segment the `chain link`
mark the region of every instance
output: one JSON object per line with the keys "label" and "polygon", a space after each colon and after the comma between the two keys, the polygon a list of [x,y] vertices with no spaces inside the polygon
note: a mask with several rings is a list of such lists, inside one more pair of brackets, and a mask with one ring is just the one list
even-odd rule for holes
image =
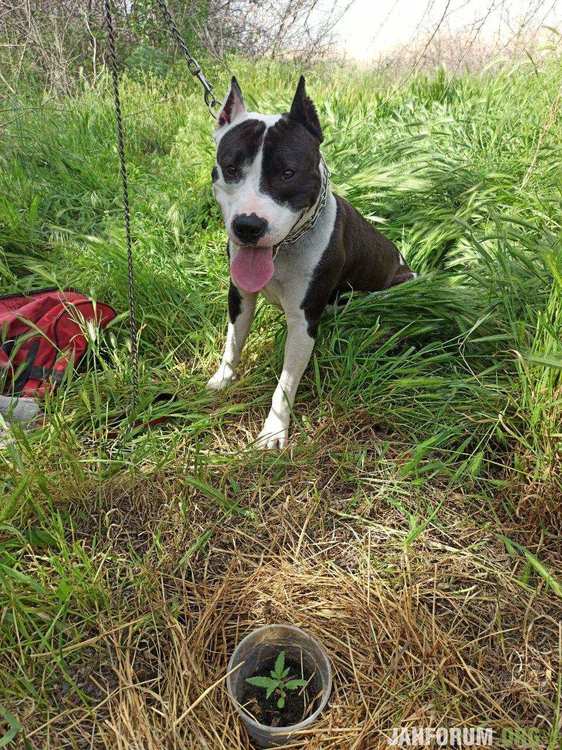
{"label": "chain link", "polygon": [[[125,150],[125,144],[119,88],[119,72],[117,59],[115,31],[111,9],[111,0],[103,0],[104,16],[108,37],[109,58],[112,80],[116,126],[116,131],[121,181],[127,255],[128,275],[128,294],[131,346],[132,378],[132,408],[136,406],[139,396],[139,373],[138,328],[136,315],[135,284],[130,214],[128,178]],[[220,103],[215,99],[212,86],[206,78],[198,62],[190,53],[164,0],[156,0],[173,37],[184,56],[190,73],[199,80],[204,90],[204,99],[211,115],[216,119],[217,115],[215,110]]]}
{"label": "chain link", "polygon": [[132,377],[132,391],[131,398],[133,410],[137,403],[139,395],[138,329],[136,315],[134,272],[130,212],[127,165],[126,164],[124,135],[119,87],[119,76],[116,49],[115,34],[111,9],[111,0],[104,0],[104,16],[108,34],[109,50],[109,58],[112,78],[115,114],[117,142],[122,189],[123,210],[124,216],[128,271],[128,295],[131,347]]}
{"label": "chain link", "polygon": [[186,60],[187,66],[191,74],[198,79],[204,90],[204,99],[211,115],[216,119],[217,115],[215,110],[219,103],[214,97],[213,88],[205,76],[200,65],[197,61],[190,53],[184,40],[181,35],[165,1],[166,0],[155,0],[160,8],[172,35]]}

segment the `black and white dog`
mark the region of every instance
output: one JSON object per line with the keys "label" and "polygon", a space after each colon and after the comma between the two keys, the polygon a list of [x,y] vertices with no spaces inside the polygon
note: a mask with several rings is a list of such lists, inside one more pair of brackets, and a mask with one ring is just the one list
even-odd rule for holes
{"label": "black and white dog", "polygon": [[317,328],[323,310],[345,292],[382,290],[415,277],[396,247],[378,232],[347,202],[330,191],[328,171],[319,150],[323,137],[315,106],[305,91],[305,79],[301,77],[289,114],[265,115],[246,111],[239,85],[234,77],[219,115],[216,128],[217,162],[212,174],[214,194],[221,208],[227,230],[231,280],[228,298],[229,323],[225,349],[220,366],[208,383],[208,388],[220,390],[232,382],[253,319],[258,292],[283,309],[288,327],[283,368],[265,424],[257,439],[257,445],[266,448],[285,447],[292,408],[298,386],[312,353]]}

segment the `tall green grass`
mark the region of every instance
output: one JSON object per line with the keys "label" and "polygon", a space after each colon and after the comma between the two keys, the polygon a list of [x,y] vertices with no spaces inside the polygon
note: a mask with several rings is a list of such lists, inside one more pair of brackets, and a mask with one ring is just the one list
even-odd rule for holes
{"label": "tall green grass", "polygon": [[[73,531],[91,506],[101,509],[119,481],[126,499],[143,477],[161,477],[167,488],[197,487],[202,501],[226,514],[247,513],[256,488],[239,483],[239,472],[251,470],[263,492],[291,485],[296,468],[325,457],[327,443],[336,474],[361,493],[367,452],[373,450],[402,481],[425,487],[461,486],[481,493],[493,507],[495,490],[510,480],[557,481],[562,437],[562,278],[561,213],[562,118],[551,116],[562,76],[555,62],[539,70],[527,64],[493,76],[416,78],[396,87],[373,75],[323,68],[308,73],[308,88],[318,107],[325,134],[324,150],[335,188],[399,245],[420,278],[383,294],[354,297],[340,312],[325,315],[313,358],[296,400],[291,454],[262,457],[243,450],[243,424],[259,429],[281,364],[284,325],[279,313],[260,307],[238,382],[229,393],[216,397],[203,389],[223,346],[228,278],[223,227],[209,187],[213,159],[212,124],[198,92],[182,69],[161,77],[128,77],[122,81],[140,327],[141,397],[136,416],[129,413],[130,371],[127,324],[127,274],[112,104],[107,78],[72,99],[30,103],[5,117],[0,154],[0,283],[3,294],[55,285],[76,287],[114,305],[122,313],[102,341],[94,342],[87,366],[46,402],[46,427],[22,432],[0,454],[0,595],[5,616],[0,624],[0,658],[17,653],[18,670],[0,683],[0,695],[45,695],[42,687],[62,678],[77,692],[62,645],[89,636],[92,620],[101,621],[120,598],[115,588],[148,590],[151,578],[139,573],[137,554],[130,551],[128,561],[97,559],[97,534],[86,542]],[[255,67],[235,60],[236,72],[250,107],[266,112],[287,110],[300,72],[288,65],[265,64]],[[354,427],[369,425],[368,439],[358,430],[355,447],[328,442],[333,423],[353,435]],[[150,418],[165,415],[174,419],[159,432],[131,428],[131,416]],[[147,554],[159,556],[157,528]],[[154,401],[162,390],[175,396],[172,402]],[[206,539],[192,539],[187,549],[205,548]],[[223,89],[229,77],[224,70],[216,88]]]}
{"label": "tall green grass", "polygon": [[[560,81],[559,67],[552,63],[539,72],[526,65],[493,77],[416,77],[401,89],[384,84],[377,77],[324,69],[309,74],[309,89],[317,104],[326,135],[324,150],[336,189],[398,243],[422,278],[414,284],[379,297],[355,299],[341,317],[326,321],[316,354],[324,398],[346,405],[358,398],[376,415],[417,442],[433,449],[448,444],[452,462],[467,462],[475,451],[485,457],[490,441],[516,440],[539,471],[550,471],[559,449],[560,383],[560,119],[548,118]],[[174,71],[164,78],[124,79],[123,86],[144,369],[164,367],[166,379],[186,371],[177,381],[191,393],[198,391],[216,358],[222,335],[227,271],[223,249],[224,235],[208,184],[213,155],[210,120],[191,81]],[[126,310],[126,269],[111,99],[104,84],[77,97],[22,112],[7,126],[2,151],[0,181],[0,271],[6,291],[56,284],[79,287]],[[236,66],[249,105],[266,112],[287,109],[298,73],[286,65]],[[264,358],[244,381],[251,387],[271,382],[271,369]],[[305,388],[318,389],[309,378]]]}

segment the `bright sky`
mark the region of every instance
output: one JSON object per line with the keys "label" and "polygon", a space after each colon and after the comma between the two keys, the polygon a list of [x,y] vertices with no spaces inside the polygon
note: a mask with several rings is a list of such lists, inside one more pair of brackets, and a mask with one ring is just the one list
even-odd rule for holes
{"label": "bright sky", "polygon": [[[475,23],[482,26],[480,37],[489,39],[496,37],[507,38],[516,32],[522,19],[533,17],[533,23],[559,26],[562,18],[562,0],[356,0],[336,29],[338,46],[353,58],[366,61],[378,56],[381,52],[408,42],[414,38],[419,27],[427,32],[436,27],[446,10],[446,19],[441,28],[453,32],[462,30]],[[338,0],[338,7],[343,9],[350,0]],[[325,8],[331,6],[330,0],[322,0]]]}

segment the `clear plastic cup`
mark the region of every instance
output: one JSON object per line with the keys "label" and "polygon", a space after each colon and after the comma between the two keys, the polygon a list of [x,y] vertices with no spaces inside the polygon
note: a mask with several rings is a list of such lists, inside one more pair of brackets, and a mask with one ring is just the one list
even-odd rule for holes
{"label": "clear plastic cup", "polygon": [[[318,641],[299,628],[288,625],[277,624],[262,627],[247,635],[238,645],[232,655],[228,664],[227,691],[237,711],[249,734],[260,748],[270,748],[282,746],[298,739],[299,732],[310,727],[317,719],[326,706],[331,692],[332,684],[331,666],[327,653]],[[287,726],[269,726],[258,722],[241,706],[241,700],[246,688],[246,678],[260,673],[260,666],[277,656],[281,649],[285,651],[286,659],[302,662],[305,670],[313,675],[312,682],[314,693],[321,693],[316,710],[300,723]]]}

